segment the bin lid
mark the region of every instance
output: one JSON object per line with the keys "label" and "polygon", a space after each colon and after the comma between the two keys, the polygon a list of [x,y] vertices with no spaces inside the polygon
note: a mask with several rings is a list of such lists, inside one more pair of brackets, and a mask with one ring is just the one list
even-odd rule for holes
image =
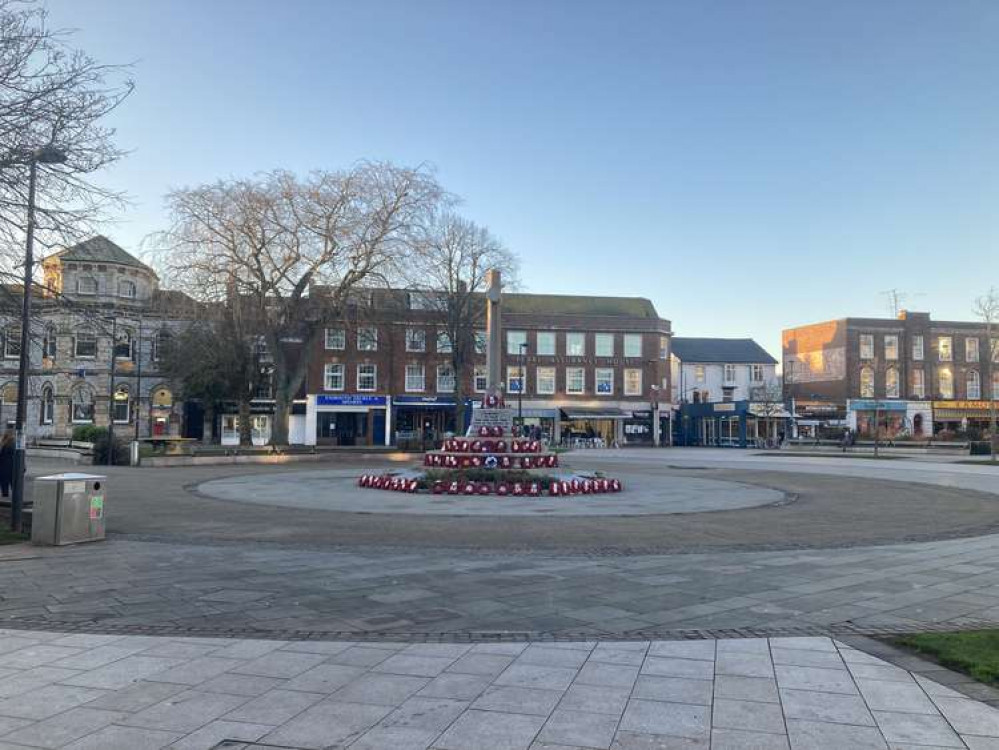
{"label": "bin lid", "polygon": [[71,481],[102,480],[106,479],[106,475],[101,475],[73,472],[67,472],[65,473],[36,477],[34,481]]}

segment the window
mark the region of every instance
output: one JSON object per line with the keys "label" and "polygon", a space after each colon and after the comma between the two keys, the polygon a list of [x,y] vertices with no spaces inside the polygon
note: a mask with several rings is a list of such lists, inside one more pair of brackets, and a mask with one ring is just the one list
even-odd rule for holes
{"label": "window", "polygon": [[114,351],[114,358],[117,360],[128,360],[132,359],[132,346],[133,342],[131,333],[126,330],[117,330]]}
{"label": "window", "polygon": [[359,364],[357,367],[357,391],[375,391],[377,388],[377,365],[371,364]]}
{"label": "window", "polygon": [[43,358],[51,359],[55,359],[56,355],[56,330],[54,326],[47,326],[45,329],[42,341],[42,354]]}
{"label": "window", "polygon": [[992,338],[990,343],[991,355],[991,361],[994,363],[999,363],[999,338]]}
{"label": "window", "polygon": [[327,363],[324,367],[324,389],[328,391],[343,391],[345,387],[345,365],[340,363]]}
{"label": "window", "polygon": [[20,340],[21,332],[19,328],[11,327],[4,330],[4,358],[20,358],[21,348]]}
{"label": "window", "polygon": [[360,351],[377,351],[378,345],[378,330],[374,327],[363,327],[358,329],[357,334],[357,349]]}
{"label": "window", "polygon": [[614,390],[614,370],[611,368],[597,368],[595,371],[595,391],[597,395],[612,395]]}
{"label": "window", "polygon": [[509,366],[507,369],[507,392],[512,393],[522,393],[526,388],[524,381],[524,374],[520,366]]}
{"label": "window", "polygon": [[660,337],[659,350],[659,358],[662,360],[667,360],[669,356],[669,341],[667,336]]}
{"label": "window", "polygon": [[434,310],[438,309],[438,303],[439,299],[436,294],[429,292],[421,292],[415,291],[409,293],[409,310]]}
{"label": "window", "polygon": [[978,363],[980,360],[979,339],[975,337],[969,337],[965,339],[965,360],[970,363]]}
{"label": "window", "polygon": [[453,351],[453,347],[451,337],[449,333],[441,330],[437,332],[436,349],[437,353],[450,353]]}
{"label": "window", "polygon": [[992,399],[999,399],[999,371],[994,371],[992,375]]}
{"label": "window", "polygon": [[860,337],[860,358],[862,359],[869,360],[874,359],[874,337],[870,334],[862,334]]}
{"label": "window", "polygon": [[915,335],[912,339],[912,356],[913,360],[920,361],[924,360],[924,339],[922,335]]}
{"label": "window", "polygon": [[556,371],[554,367],[538,367],[536,371],[536,393],[544,395],[553,395],[556,391]]}
{"label": "window", "polygon": [[539,331],[536,335],[536,341],[537,355],[542,356],[554,356],[556,353],[556,336],[554,332],[550,331]]}
{"label": "window", "polygon": [[85,275],[81,276],[78,276],[76,282],[76,290],[79,295],[96,295],[98,292],[98,281],[92,276]]}
{"label": "window", "polygon": [[695,365],[694,370],[695,381],[698,383],[704,383],[706,380],[706,370],[704,365]]}
{"label": "window", "polygon": [[97,354],[97,337],[92,331],[82,330],[77,332],[74,338],[74,356],[77,358],[95,358]]}
{"label": "window", "polygon": [[165,356],[169,349],[172,338],[170,331],[164,329],[159,331],[153,339],[151,356],[153,361],[158,361]]}
{"label": "window", "polygon": [[887,335],[884,337],[885,357],[886,360],[898,360],[898,347],[899,339],[898,335]]}
{"label": "window", "polygon": [[629,396],[638,396],[642,395],[642,370],[637,368],[624,369],[624,395]]}
{"label": "window", "polygon": [[422,352],[426,351],[426,332],[422,329],[406,328],[406,352]]}
{"label": "window", "polygon": [[488,378],[487,369],[485,366],[474,366],[473,378],[474,382],[473,385],[475,392],[482,393],[486,391]]}
{"label": "window", "polygon": [[861,369],[860,378],[860,396],[863,398],[873,398],[875,390],[874,381],[874,370],[870,367],[865,367]]}
{"label": "window", "polygon": [[405,370],[405,390],[408,392],[423,392],[425,389],[425,369],[423,364],[407,364]]}
{"label": "window", "polygon": [[436,381],[436,390],[440,393],[453,393],[455,390],[455,372],[451,364],[441,364],[437,366]]}
{"label": "window", "polygon": [[885,384],[886,398],[899,398],[900,394],[899,373],[898,369],[894,367],[888,367],[885,376],[886,379]]}
{"label": "window", "polygon": [[945,362],[949,362],[953,361],[952,337],[948,336],[940,336],[938,339],[938,361]]}
{"label": "window", "polygon": [[566,333],[566,356],[585,356],[586,352],[585,341],[585,333]]}
{"label": "window", "polygon": [[346,347],[346,331],[342,328],[325,328],[325,350],[344,350]]}
{"label": "window", "polygon": [[727,383],[734,383],[736,380],[736,366],[732,364],[724,364],[724,381]]}
{"label": "window", "polygon": [[54,421],[54,404],[55,406],[54,391],[50,385],[46,385],[42,388],[40,422],[43,425],[51,425]]}
{"label": "window", "polygon": [[764,381],[764,367],[760,364],[755,364],[750,366],[750,377],[752,382],[760,383]]}
{"label": "window", "polygon": [[598,357],[614,357],[614,335],[607,333],[597,333],[594,337],[595,341],[594,354]]}
{"label": "window", "polygon": [[576,395],[585,393],[585,372],[584,368],[566,368],[566,393]]}
{"label": "window", "polygon": [[115,423],[122,424],[126,424],[130,422],[130,404],[129,391],[127,386],[119,386],[116,390],[113,396],[113,419]]}
{"label": "window", "polygon": [[118,283],[118,296],[125,298],[134,299],[136,296],[136,286],[135,282],[128,280],[120,280]]}
{"label": "window", "polygon": [[476,330],[474,335],[475,337],[475,353],[481,355],[486,354],[487,348],[487,333],[483,330]]}
{"label": "window", "polygon": [[914,369],[911,374],[912,384],[912,394],[913,398],[921,399],[925,398],[925,380],[924,371],[921,369]]}
{"label": "window", "polygon": [[507,331],[507,354],[512,355],[520,355],[521,351],[521,345],[527,345],[527,333],[524,331],[511,331]]}
{"label": "window", "polygon": [[939,392],[941,399],[954,399],[954,385],[953,374],[950,368],[943,367],[938,369],[937,379]]}
{"label": "window", "polygon": [[971,400],[980,399],[981,397],[981,384],[979,372],[975,370],[969,370],[966,374],[966,397]]}
{"label": "window", "polygon": [[639,334],[625,334],[624,339],[624,356],[630,358],[642,357],[642,336]]}
{"label": "window", "polygon": [[71,397],[71,418],[73,423],[92,423],[94,414],[93,394],[89,387],[81,386],[73,390]]}

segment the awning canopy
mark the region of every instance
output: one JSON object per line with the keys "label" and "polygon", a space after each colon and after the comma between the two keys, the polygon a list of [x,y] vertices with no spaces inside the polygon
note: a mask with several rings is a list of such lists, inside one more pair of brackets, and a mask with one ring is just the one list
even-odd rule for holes
{"label": "awning canopy", "polygon": [[566,420],[623,419],[627,419],[632,417],[631,412],[626,412],[620,409],[608,407],[600,408],[571,407],[561,409]]}

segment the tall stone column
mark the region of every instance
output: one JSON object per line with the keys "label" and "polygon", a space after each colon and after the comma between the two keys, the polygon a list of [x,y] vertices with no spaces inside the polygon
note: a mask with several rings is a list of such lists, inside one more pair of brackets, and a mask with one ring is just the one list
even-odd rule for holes
{"label": "tall stone column", "polygon": [[501,369],[502,355],[502,347],[501,274],[498,269],[492,269],[487,272],[486,278],[487,284],[486,296],[487,302],[487,349],[486,353],[487,369],[487,393],[495,395],[501,395],[502,373]]}

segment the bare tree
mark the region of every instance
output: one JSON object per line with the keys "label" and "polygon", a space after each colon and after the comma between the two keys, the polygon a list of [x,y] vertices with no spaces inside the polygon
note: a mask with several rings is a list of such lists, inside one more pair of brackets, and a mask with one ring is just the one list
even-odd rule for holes
{"label": "bare tree", "polygon": [[118,160],[124,153],[115,143],[115,130],[104,123],[107,116],[131,93],[134,84],[126,78],[127,67],[102,64],[70,46],[71,33],[48,28],[45,10],[30,1],[0,0],[0,275],[8,275],[20,261],[26,218],[29,155],[43,147],[54,146],[66,157],[62,164],[40,164],[37,175],[35,240],[45,248],[67,243],[93,231],[108,209],[123,202],[121,195],[92,181],[93,174]]}
{"label": "bare tree", "polygon": [[438,312],[451,346],[451,364],[455,378],[456,421],[459,428],[464,423],[465,407],[476,349],[476,330],[484,325],[486,273],[491,269],[501,270],[506,288],[517,288],[519,264],[517,257],[486,229],[445,209],[432,214],[421,228],[412,253],[400,274],[407,286],[422,295],[425,308]]}
{"label": "bare tree", "polygon": [[751,404],[751,411],[759,418],[766,419],[767,429],[767,435],[765,439],[769,441],[771,437],[770,430],[772,424],[771,420],[784,414],[785,408],[783,397],[783,390],[779,381],[775,379],[758,386],[753,387],[750,392]]}
{"label": "bare tree", "polygon": [[226,305],[239,298],[272,359],[275,412],[272,443],[286,444],[291,402],[304,381],[310,353],[321,339],[326,323],[341,317],[354,290],[382,278],[392,268],[394,259],[408,254],[417,228],[444,194],[429,170],[398,167],[387,163],[364,162],[342,171],[317,171],[303,178],[282,170],[246,180],[221,181],[211,185],[175,191],[167,197],[174,225],[161,237],[165,268],[178,286],[199,299]]}
{"label": "bare tree", "polygon": [[997,431],[997,389],[999,382],[996,378],[997,366],[999,362],[999,290],[991,286],[986,294],[976,299],[973,308],[974,314],[985,324],[987,354],[986,363],[985,387],[989,389],[990,417],[990,446],[991,462],[996,463],[999,450],[999,431]]}

